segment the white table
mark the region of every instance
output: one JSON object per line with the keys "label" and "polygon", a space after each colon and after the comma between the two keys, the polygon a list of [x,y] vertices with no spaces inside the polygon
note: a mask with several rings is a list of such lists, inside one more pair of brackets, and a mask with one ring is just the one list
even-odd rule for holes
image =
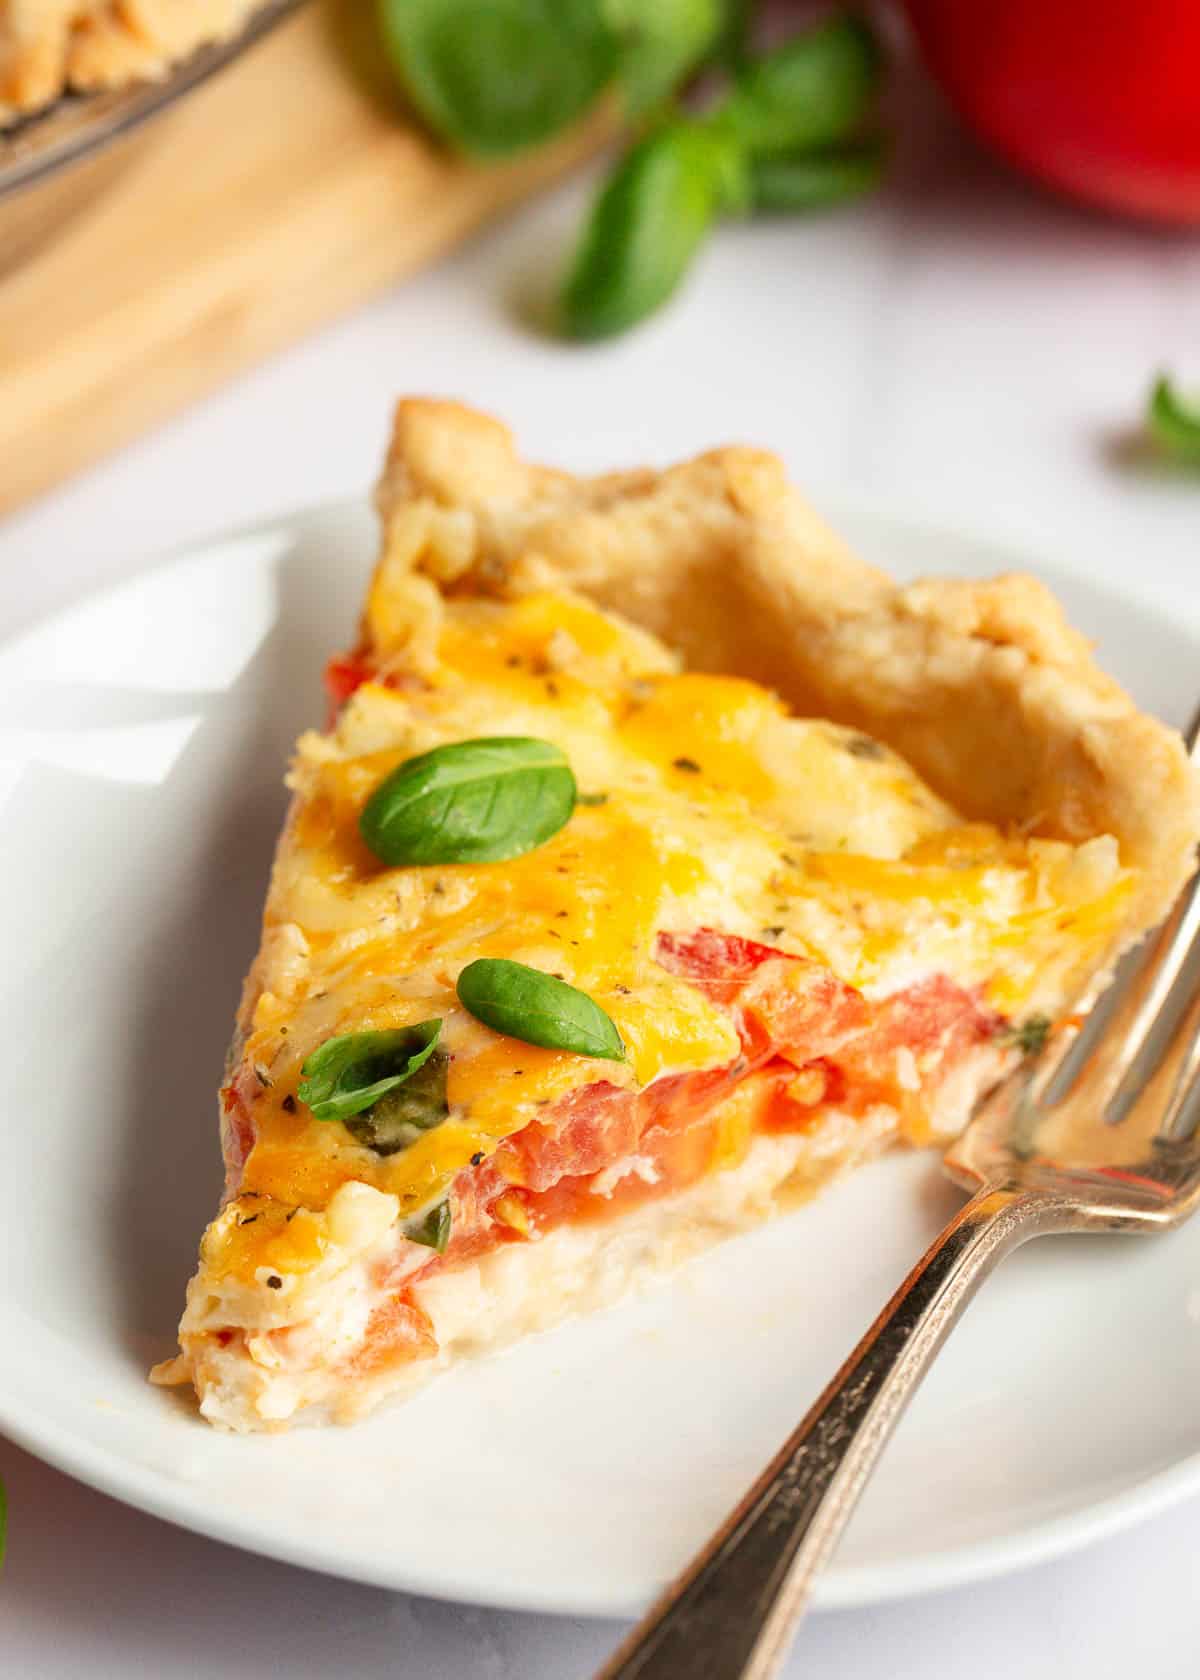
{"label": "white table", "polygon": [[[1012,538],[1065,564],[1116,577],[1135,567],[1144,591],[1191,615],[1200,608],[1200,483],[1128,463],[1126,444],[1152,370],[1200,343],[1200,242],[1125,229],[1037,197],[977,157],[926,104],[913,116],[896,181],[876,205],[824,220],[723,233],[682,302],[658,323],[610,347],[581,351],[545,343],[513,322],[511,299],[539,289],[576,211],[573,191],[527,212],[450,263],[305,344],[0,528],[0,633],[197,536],[307,502],[362,491],[375,470],[392,400],[401,391],[456,394],[509,417],[529,450],[581,467],[666,457],[730,438],[778,445],[819,503],[848,495]],[[0,1585],[0,1675],[58,1680],[285,1675],[297,1680],[396,1675],[421,1680],[524,1680],[587,1676],[616,1639],[616,1627],[429,1603],[313,1576],[198,1539],[93,1494],[0,1441],[11,1506],[10,1558]],[[852,1680],[933,1680],[971,1670],[976,1680],[1102,1680],[1137,1670],[1159,1680],[1195,1675],[1200,1507],[1191,1504],[1064,1562],[939,1597],[810,1620],[787,1672]]]}

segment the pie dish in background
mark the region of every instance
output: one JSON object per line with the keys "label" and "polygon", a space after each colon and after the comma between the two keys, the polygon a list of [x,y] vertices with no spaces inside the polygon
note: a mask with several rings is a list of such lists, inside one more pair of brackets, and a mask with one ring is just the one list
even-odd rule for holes
{"label": "pie dish in background", "polygon": [[[240,55],[299,5],[302,0],[269,0],[255,7],[240,0],[207,0],[193,7],[188,0],[171,7],[161,2],[129,12],[117,7],[39,6],[36,0],[0,0],[0,277],[89,203],[123,167],[142,140],[142,127]],[[62,34],[78,11],[92,21],[69,51]],[[37,22],[45,23],[45,36],[38,35]],[[147,33],[139,32],[144,14]]]}
{"label": "pie dish in background", "polygon": [[138,81],[161,79],[170,67],[199,47],[227,40],[236,33],[255,6],[255,0],[2,0],[0,7],[0,126],[42,109],[65,93],[88,93],[121,88]]}

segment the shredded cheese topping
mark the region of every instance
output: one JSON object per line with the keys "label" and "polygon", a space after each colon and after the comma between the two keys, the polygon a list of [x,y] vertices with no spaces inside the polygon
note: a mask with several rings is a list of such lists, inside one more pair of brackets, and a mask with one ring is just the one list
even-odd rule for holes
{"label": "shredded cheese topping", "polygon": [[[877,743],[826,721],[792,718],[776,695],[744,679],[680,671],[659,642],[577,597],[539,593],[513,602],[423,601],[423,622],[379,599],[370,607],[382,678],[357,689],[329,733],[303,736],[289,781],[297,802],[273,875],[263,949],[250,981],[253,1009],[242,1069],[254,1070],[254,1135],[240,1189],[265,1210],[255,1221],[225,1217],[209,1231],[204,1259],[218,1275],[316,1264],[326,1238],[292,1208],[320,1211],[352,1179],[395,1197],[401,1215],[431,1204],[474,1156],[487,1155],[564,1093],[601,1079],[621,1087],[729,1063],[739,1046],[728,1014],[653,961],[656,934],[711,926],[810,957],[876,998],[932,973],[947,973],[1011,1016],[1029,1002],[1041,973],[1082,971],[1132,883],[1109,837],[1075,847],[965,822],[902,761]],[[530,854],[502,863],[399,869],[380,865],[358,837],[358,812],[381,779],[404,758],[450,741],[504,733],[543,737],[565,750],[582,791],[605,801],[578,807],[562,832]],[[400,1153],[383,1159],[356,1144],[341,1124],[316,1122],[295,1095],[301,1061],[331,1035],[405,1024],[441,1016],[451,1117]],[[592,996],[615,1021],[630,1052],[627,1064],[602,1063],[500,1037],[463,1012],[453,990],[459,970],[478,956],[506,957],[555,973]]]}

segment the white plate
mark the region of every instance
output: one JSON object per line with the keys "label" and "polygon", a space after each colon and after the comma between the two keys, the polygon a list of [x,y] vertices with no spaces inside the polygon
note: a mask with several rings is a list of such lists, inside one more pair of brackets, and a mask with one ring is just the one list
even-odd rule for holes
{"label": "white plate", "polygon": [[[181,1399],[146,1384],[146,1366],[169,1350],[198,1235],[219,1191],[213,1097],[242,973],[252,953],[271,846],[283,811],[280,771],[297,728],[319,716],[322,657],[348,637],[374,537],[365,512],[334,509],[214,544],[81,605],[0,651],[0,869],[5,1171],[0,1180],[0,1426],[22,1445],[110,1494],[211,1536],[325,1571],[428,1594],[558,1611],[630,1614],[685,1559],[776,1447],[957,1200],[931,1157],[892,1158],[862,1172],[809,1208],[703,1258],[647,1298],[447,1378],[407,1405],[352,1429],[238,1440],[204,1427]],[[1200,1225],[1166,1238],[1044,1241],[1011,1260],[972,1308],[903,1425],[820,1591],[824,1604],[862,1603],[996,1572],[1076,1546],[1200,1485]],[[1200,674],[1200,636],[1136,603],[1051,573],[1078,623],[1101,639],[1108,662],[1146,704],[1181,722]],[[866,553],[897,571],[993,572],[1014,562],[983,544],[858,513],[839,522]]]}

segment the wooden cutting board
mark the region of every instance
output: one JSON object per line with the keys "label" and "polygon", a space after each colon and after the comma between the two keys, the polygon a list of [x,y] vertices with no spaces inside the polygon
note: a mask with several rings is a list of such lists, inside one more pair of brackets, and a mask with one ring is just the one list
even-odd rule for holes
{"label": "wooden cutting board", "polygon": [[357,70],[336,9],[316,3],[304,6],[247,53],[142,131],[118,173],[53,240],[0,280],[0,510],[41,491],[303,333],[434,258],[473,228],[556,177],[601,143],[612,125],[605,114],[535,158],[483,169],[450,159],[405,118],[392,91]]}

